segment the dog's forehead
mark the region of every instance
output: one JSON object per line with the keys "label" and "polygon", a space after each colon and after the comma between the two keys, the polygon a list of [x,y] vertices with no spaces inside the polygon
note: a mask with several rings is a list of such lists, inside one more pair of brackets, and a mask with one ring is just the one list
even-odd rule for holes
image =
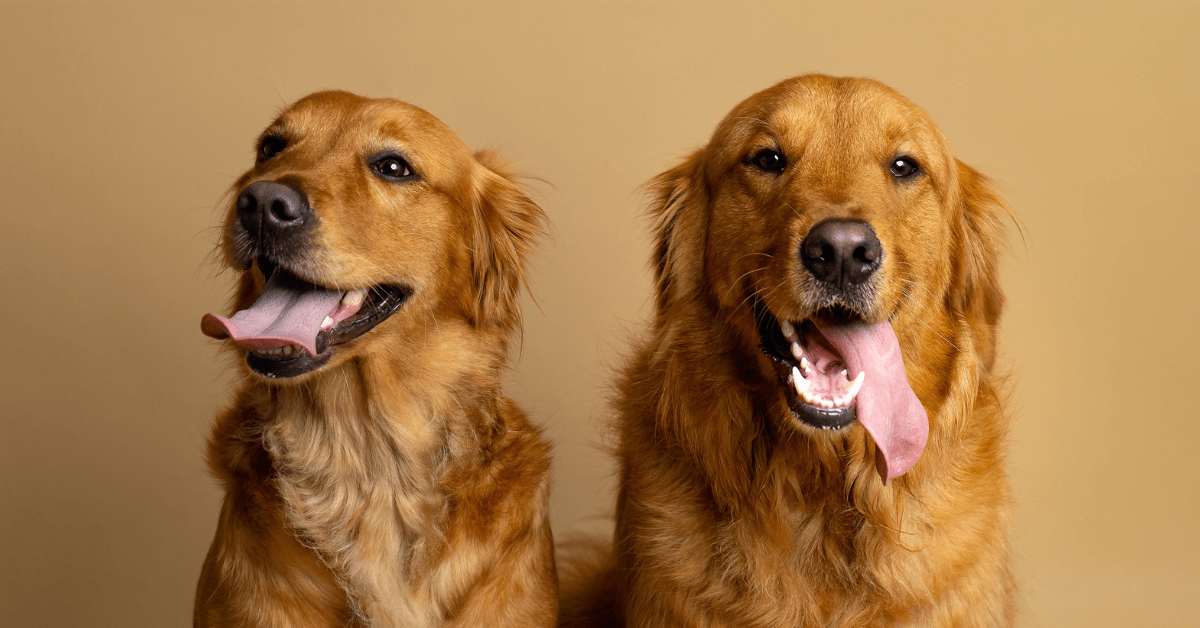
{"label": "dog's forehead", "polygon": [[800,144],[835,140],[844,145],[843,149],[854,147],[869,148],[873,144],[909,141],[928,141],[935,133],[932,121],[924,110],[894,91],[873,81],[857,79],[847,80],[831,84],[803,85],[780,98],[769,117],[787,140]]}
{"label": "dog's forehead", "polygon": [[291,135],[304,137],[310,149],[325,153],[341,148],[352,153],[372,154],[389,150],[398,150],[426,175],[432,170],[440,170],[451,164],[461,164],[471,159],[471,151],[457,135],[436,117],[417,106],[395,99],[372,99],[341,91],[316,92],[300,100],[283,112],[272,127]]}
{"label": "dog's forehead", "polygon": [[280,123],[290,126],[302,127],[313,132],[332,132],[338,130],[367,130],[373,127],[398,136],[428,134],[454,134],[439,119],[419,107],[400,100],[387,98],[369,98],[342,91],[315,92],[301,99],[280,114]]}
{"label": "dog's forehead", "polygon": [[718,132],[724,142],[753,144],[761,138],[772,140],[781,149],[807,151],[823,147],[844,156],[850,153],[869,153],[872,158],[881,157],[873,154],[899,150],[937,152],[941,144],[941,133],[924,110],[885,85],[869,79],[806,75],[785,81],[756,94],[739,104],[726,120],[724,133]]}

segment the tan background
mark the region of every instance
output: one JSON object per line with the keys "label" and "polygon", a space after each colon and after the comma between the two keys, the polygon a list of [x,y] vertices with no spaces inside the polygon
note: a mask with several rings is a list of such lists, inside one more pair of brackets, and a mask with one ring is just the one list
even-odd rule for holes
{"label": "tan background", "polygon": [[1195,400],[1200,367],[1197,174],[1200,170],[1200,5],[1152,3],[859,4],[847,9],[821,4],[72,4],[0,4],[0,339],[0,626],[186,626],[195,579],[215,525],[219,491],[203,469],[200,452],[212,415],[226,399],[226,377],[214,343],[198,333],[200,314],[223,305],[230,281],[207,262],[227,185],[251,163],[253,139],[279,107],[313,90],[332,87],[408,100],[438,115],[475,147],[493,146],[548,183],[534,185],[554,223],[554,239],[540,250],[533,282],[541,312],[528,301],[523,351],[509,390],[556,441],[556,483],[552,506],[557,534],[605,528],[612,487],[610,460],[597,450],[609,373],[648,312],[647,242],[637,186],[704,141],[721,116],[743,97],[786,77],[809,71],[874,76],[930,110],[961,158],[993,176],[1025,222],[1027,236],[1004,268],[1010,304],[1001,341],[1018,380],[1010,468],[1018,499],[1013,536],[1024,626],[1200,626],[1200,492],[1195,450],[1200,426]]}

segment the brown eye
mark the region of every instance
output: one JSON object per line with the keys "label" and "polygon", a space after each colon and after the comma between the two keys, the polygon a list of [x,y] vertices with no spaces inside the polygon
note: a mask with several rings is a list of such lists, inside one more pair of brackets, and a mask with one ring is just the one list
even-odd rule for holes
{"label": "brown eye", "polygon": [[287,146],[287,141],[283,138],[275,135],[271,135],[263,138],[260,143],[257,157],[260,162],[268,160],[284,150]]}
{"label": "brown eye", "polygon": [[913,158],[906,156],[901,156],[894,159],[890,165],[890,171],[893,177],[897,179],[905,179],[912,178],[921,171],[919,165]]}
{"label": "brown eye", "polygon": [[755,154],[751,159],[752,165],[765,172],[774,173],[780,173],[786,168],[787,164],[786,158],[780,152],[770,149],[764,149]]}
{"label": "brown eye", "polygon": [[408,163],[400,157],[395,155],[386,155],[377,159],[371,163],[371,168],[385,178],[392,180],[400,180],[410,178],[415,175]]}

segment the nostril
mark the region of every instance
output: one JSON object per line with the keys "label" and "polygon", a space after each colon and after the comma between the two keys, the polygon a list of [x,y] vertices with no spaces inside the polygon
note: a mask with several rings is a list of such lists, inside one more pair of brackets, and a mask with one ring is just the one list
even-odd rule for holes
{"label": "nostril", "polygon": [[835,254],[831,245],[810,239],[803,248],[804,256],[807,260],[818,261],[831,261]]}
{"label": "nostril", "polygon": [[287,202],[283,199],[276,199],[270,204],[271,212],[276,219],[281,222],[289,222],[294,221],[300,218],[300,210],[292,204]]}
{"label": "nostril", "polygon": [[236,202],[237,214],[239,221],[248,232],[255,234],[259,232],[261,219],[258,208],[258,200],[251,190],[245,190],[237,197]]}
{"label": "nostril", "polygon": [[853,257],[857,260],[866,263],[871,263],[878,259],[878,251],[872,247],[864,246],[860,246],[855,249]]}

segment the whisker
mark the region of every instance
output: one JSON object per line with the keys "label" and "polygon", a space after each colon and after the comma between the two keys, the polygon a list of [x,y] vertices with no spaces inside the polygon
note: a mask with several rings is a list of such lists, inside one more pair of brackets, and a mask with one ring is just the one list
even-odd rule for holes
{"label": "whisker", "polygon": [[918,277],[914,274],[901,271],[897,271],[897,274],[911,279],[911,281],[907,281],[906,285],[922,289],[930,296],[936,298],[937,295],[925,286],[917,282]]}
{"label": "whisker", "polygon": [[728,299],[733,290],[737,287],[741,280],[750,275],[756,272],[759,272],[767,270],[766,265],[761,267],[752,269],[748,271],[740,276],[733,282],[725,296],[726,299]]}
{"label": "whisker", "polygon": [[[950,346],[957,351],[961,351],[961,349],[926,322],[919,316],[914,313],[913,312],[912,317],[926,327]],[[906,288],[902,290],[902,294],[910,303],[914,302],[911,295]],[[908,286],[914,285],[910,283],[906,285]]]}
{"label": "whisker", "polygon": [[788,202],[783,200],[783,205],[789,209],[794,213],[797,218],[801,218],[802,216],[799,211]]}

